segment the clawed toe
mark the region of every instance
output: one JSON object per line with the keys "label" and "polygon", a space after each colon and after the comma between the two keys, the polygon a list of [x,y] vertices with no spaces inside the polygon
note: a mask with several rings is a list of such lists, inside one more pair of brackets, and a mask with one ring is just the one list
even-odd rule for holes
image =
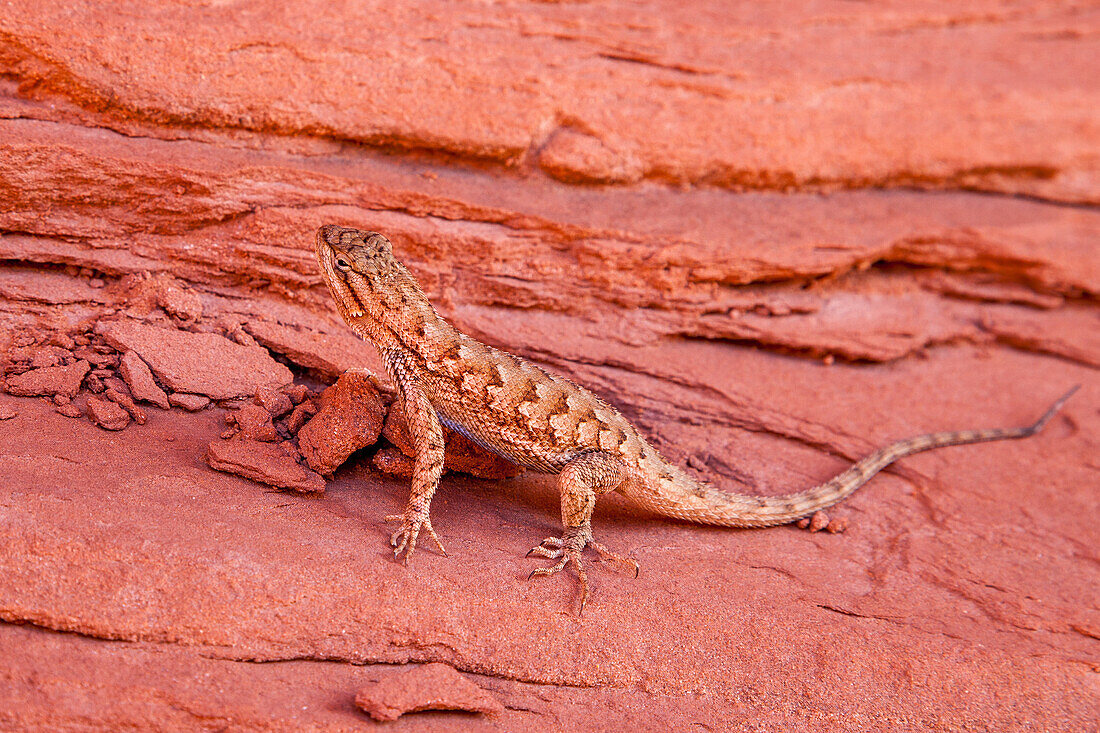
{"label": "clawed toe", "polygon": [[639,567],[637,562],[613,552],[605,546],[592,540],[590,531],[582,530],[567,534],[563,537],[548,537],[527,553],[527,557],[535,556],[559,560],[554,565],[533,570],[528,576],[528,580],[538,576],[549,576],[561,572],[567,565],[571,565],[576,572],[581,585],[580,613],[585,607],[589,593],[587,577],[581,558],[581,553],[585,546],[590,546],[605,560],[612,560],[633,570],[634,577],[638,577]]}
{"label": "clawed toe", "polygon": [[597,551],[603,560],[610,560],[625,566],[632,571],[635,578],[639,577],[640,568],[639,564],[634,560],[623,556],[610,550],[609,548],[593,540],[589,540],[588,545]]}
{"label": "clawed toe", "polygon": [[556,559],[562,557],[564,550],[562,549],[563,543],[561,538],[552,537],[548,537],[538,545],[529,550],[525,556],[530,557],[533,555],[550,559]]}
{"label": "clawed toe", "polygon": [[399,521],[403,524],[391,535],[390,543],[394,550],[395,559],[399,558],[404,553],[403,561],[406,565],[415,548],[419,534],[422,528],[435,543],[442,555],[446,557],[447,553],[427,516],[419,513],[408,511],[402,514],[384,516],[384,521]]}

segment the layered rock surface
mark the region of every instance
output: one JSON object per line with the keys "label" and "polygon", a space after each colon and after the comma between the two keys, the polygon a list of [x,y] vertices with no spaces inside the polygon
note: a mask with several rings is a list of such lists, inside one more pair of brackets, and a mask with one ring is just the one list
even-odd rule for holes
{"label": "layered rock surface", "polygon": [[[1100,155],[1099,14],[1092,6],[984,3],[758,5],[591,3],[445,7],[431,2],[335,10],[328,3],[227,6],[70,3],[62,6],[13,0],[0,17],[0,385],[0,659],[0,727],[360,729],[371,683],[398,675],[377,665],[448,664],[503,706],[491,719],[460,712],[406,714],[394,728],[545,730],[580,726],[840,730],[1082,730],[1095,723],[1100,636],[1097,473],[1100,342]],[[527,580],[526,550],[559,527],[554,480],[530,474],[490,482],[448,474],[432,509],[450,559],[421,546],[407,568],[393,563],[382,518],[404,504],[408,485],[401,451],[350,437],[316,463],[331,482],[305,466],[295,436],[320,410],[315,395],[350,367],[381,373],[377,357],[338,322],[314,265],[312,232],[324,222],[385,231],[440,311],[467,332],[584,382],[634,420],[669,458],[729,489],[776,494],[821,481],[881,442],[930,430],[1027,424],[1072,383],[1085,386],[1040,437],[913,456],[832,511],[844,534],[707,529],[651,518],[610,497],[596,511],[596,537],[642,563],[638,580],[589,564],[595,594],[579,618],[573,579]],[[207,467],[211,464],[309,494],[284,494]]]}

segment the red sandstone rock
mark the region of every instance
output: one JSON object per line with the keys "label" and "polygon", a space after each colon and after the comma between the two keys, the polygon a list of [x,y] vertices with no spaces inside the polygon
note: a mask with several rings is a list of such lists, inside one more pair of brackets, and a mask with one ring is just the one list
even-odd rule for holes
{"label": "red sandstone rock", "polygon": [[309,399],[296,406],[286,420],[287,429],[292,433],[297,433],[309,420],[314,415],[320,410],[320,406],[315,399]]}
{"label": "red sandstone rock", "polygon": [[492,715],[503,713],[503,706],[492,696],[449,665],[438,663],[429,663],[398,672],[393,672],[362,688],[355,694],[355,705],[377,721],[392,721],[408,713],[432,710],[455,710]]}
{"label": "red sandstone rock", "polygon": [[12,405],[5,403],[0,403],[0,420],[8,420],[16,417],[19,413]]}
{"label": "red sandstone rock", "polygon": [[84,415],[83,411],[76,405],[69,403],[57,407],[55,411],[60,414],[70,418],[78,418]]}
{"label": "red sandstone rock", "polygon": [[34,368],[40,368],[58,366],[68,363],[72,358],[72,353],[59,347],[46,345],[38,347],[33,349],[33,354],[31,358],[31,366]]}
{"label": "red sandstone rock", "polygon": [[107,430],[116,431],[124,429],[129,425],[131,418],[130,414],[119,405],[111,401],[95,396],[89,396],[87,402],[88,415],[96,425]]}
{"label": "red sandstone rock", "polygon": [[254,403],[262,407],[269,413],[272,418],[278,418],[289,412],[293,409],[294,404],[289,396],[282,391],[269,388],[262,388],[256,391],[254,398]]}
{"label": "red sandstone rock", "polygon": [[335,384],[326,389],[320,398],[321,407],[317,414],[298,431],[299,447],[309,466],[321,474],[332,474],[354,451],[375,444],[380,434],[386,409],[374,386],[369,373],[352,370],[342,374]]}
{"label": "red sandstone rock", "polygon": [[827,513],[823,511],[818,511],[811,516],[808,528],[810,532],[819,532],[826,528],[830,523],[829,518]]}
{"label": "red sandstone rock", "polygon": [[215,399],[224,399],[253,394],[259,386],[278,387],[292,380],[292,375],[286,367],[274,361],[266,351],[241,346],[215,334],[189,332],[131,322],[100,322],[95,331],[120,351],[132,350],[140,356],[163,383],[171,390],[202,394]]}
{"label": "red sandstone rock", "polygon": [[173,406],[177,406],[189,411],[195,411],[202,410],[210,404],[210,399],[204,395],[200,395],[178,392],[168,395],[168,402]]}
{"label": "red sandstone rock", "polygon": [[829,533],[836,534],[846,531],[849,523],[847,517],[841,517],[839,518],[835,518],[830,520],[826,528]]}
{"label": "red sandstone rock", "polygon": [[125,410],[135,422],[141,425],[145,424],[147,419],[145,414],[134,402],[129,396],[112,387],[108,387],[103,394],[109,400],[117,404]]}
{"label": "red sandstone rock", "polygon": [[308,398],[311,393],[309,389],[306,385],[298,384],[292,384],[284,387],[283,391],[291,400],[294,405],[298,405]]}
{"label": "red sandstone rock", "polygon": [[151,372],[145,362],[131,349],[122,354],[120,362],[120,372],[135,399],[152,403],[163,409],[169,409],[168,397],[155,382]]}
{"label": "red sandstone rock", "polygon": [[90,368],[90,364],[82,359],[67,366],[58,366],[35,369],[7,378],[7,391],[11,394],[21,396],[29,396],[63,394],[70,397],[75,397],[85,376]]}
{"label": "red sandstone rock", "polygon": [[205,455],[206,462],[216,470],[239,475],[249,479],[277,487],[305,493],[319,493],[325,490],[325,481],[320,475],[302,466],[280,446],[252,440],[235,439],[212,441]]}
{"label": "red sandstone rock", "polygon": [[[524,469],[482,448],[458,433],[445,428],[445,468],[485,479],[495,479],[510,478],[522,473]],[[411,442],[402,410],[398,407],[391,407],[387,414],[382,433],[384,437],[410,458],[415,458],[415,452]]]}
{"label": "red sandstone rock", "polygon": [[237,410],[227,415],[227,419],[232,419],[238,427],[243,438],[265,442],[275,442],[279,440],[279,436],[272,422],[270,414],[260,406],[253,404],[246,404]]}
{"label": "red sandstone rock", "polygon": [[403,453],[395,447],[385,447],[375,452],[371,459],[371,464],[378,470],[384,473],[406,479],[412,479],[414,468],[414,460]]}
{"label": "red sandstone rock", "polygon": [[322,378],[327,380],[334,379],[350,369],[376,366],[377,359],[371,352],[371,347],[350,333],[321,333],[300,330],[257,319],[246,324],[245,328],[260,343],[275,352],[283,355],[298,365],[315,371]]}

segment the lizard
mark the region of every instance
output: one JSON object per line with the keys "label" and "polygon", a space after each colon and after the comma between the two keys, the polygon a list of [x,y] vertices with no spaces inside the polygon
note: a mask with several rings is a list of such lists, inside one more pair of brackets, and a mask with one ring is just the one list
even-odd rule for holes
{"label": "lizard", "polygon": [[534,570],[529,577],[554,575],[570,565],[580,581],[582,613],[590,590],[581,554],[585,547],[638,573],[638,562],[615,553],[593,538],[591,520],[598,497],[614,491],[658,515],[704,524],[751,528],[791,523],[839,502],[897,459],[934,448],[1032,436],[1041,430],[1078,387],[1061,396],[1037,421],[1026,427],[936,432],[900,440],[874,451],[832,479],[805,491],[777,496],[759,496],[724,491],[697,480],[663,457],[620,412],[585,388],[524,359],[481,342],[459,331],[438,314],[412,274],[394,255],[391,241],[380,233],[326,224],[316,232],[317,263],[343,320],[356,334],[376,347],[400,401],[415,453],[410,495],[402,513],[385,516],[385,521],[401,522],[389,540],[395,556],[407,564],[422,531],[447,555],[430,519],[430,505],[444,468],[444,426],[511,462],[537,472],[558,475],[563,530],[561,537],[548,537],[527,553],[556,562]]}

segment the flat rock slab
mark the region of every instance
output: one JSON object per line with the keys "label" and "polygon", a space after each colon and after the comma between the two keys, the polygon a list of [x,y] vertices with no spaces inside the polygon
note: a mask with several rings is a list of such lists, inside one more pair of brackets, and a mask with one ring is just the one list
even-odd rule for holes
{"label": "flat rock slab", "polygon": [[314,371],[325,380],[334,380],[347,370],[365,367],[381,373],[381,364],[374,348],[358,338],[349,329],[345,332],[330,334],[294,328],[262,320],[254,320],[245,325],[245,330],[264,346],[284,356],[294,363]]}
{"label": "flat rock slab", "polygon": [[134,351],[125,351],[120,360],[120,372],[135,399],[155,404],[163,409],[169,409],[170,405],[168,397],[155,382],[148,366]]}
{"label": "flat rock slab", "polygon": [[305,493],[319,493],[325,490],[325,481],[321,476],[300,465],[292,455],[278,445],[253,440],[239,439],[235,440],[218,440],[211,443],[205,455],[206,462],[214,469],[238,475],[273,486]]}
{"label": "flat rock slab", "polygon": [[406,671],[391,673],[361,689],[355,697],[355,705],[377,721],[393,721],[408,712],[454,710],[493,715],[501,713],[504,706],[487,692],[448,665],[440,663],[430,663]]}
{"label": "flat rock slab", "polygon": [[293,376],[288,368],[274,360],[265,349],[237,344],[217,334],[197,333],[127,321],[103,322],[96,325],[96,331],[112,346],[122,351],[133,350],[170,390],[205,395],[213,399],[226,399],[254,394],[259,387],[278,387],[291,381]]}
{"label": "flat rock slab", "polygon": [[64,395],[70,398],[75,397],[85,376],[90,368],[89,362],[82,360],[66,366],[56,366],[33,369],[7,379],[7,391],[11,394],[19,396]]}

